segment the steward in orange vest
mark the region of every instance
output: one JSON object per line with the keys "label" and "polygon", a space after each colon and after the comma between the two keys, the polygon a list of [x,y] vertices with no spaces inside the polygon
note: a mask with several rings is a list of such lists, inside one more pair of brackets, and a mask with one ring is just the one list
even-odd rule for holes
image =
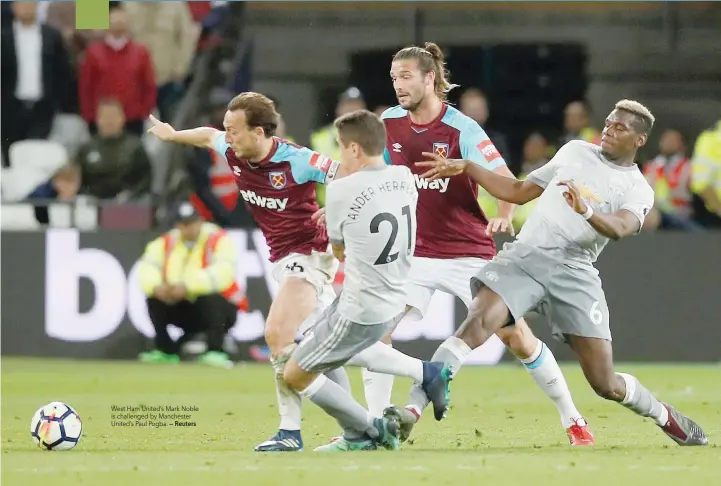
{"label": "steward in orange vest", "polygon": [[[184,202],[178,210],[176,227],[148,244],[138,267],[139,284],[147,297],[148,312],[156,332],[154,351],[140,354],[140,360],[147,362],[178,362],[180,347],[198,332],[206,332],[208,351],[199,358],[201,363],[226,367],[232,366],[229,356],[223,350],[223,342],[227,332],[235,325],[238,311],[248,311],[248,302],[244,292],[236,283],[237,249],[227,233],[215,224],[204,222],[191,204]],[[185,331],[178,341],[172,341],[167,328],[171,323]]]}

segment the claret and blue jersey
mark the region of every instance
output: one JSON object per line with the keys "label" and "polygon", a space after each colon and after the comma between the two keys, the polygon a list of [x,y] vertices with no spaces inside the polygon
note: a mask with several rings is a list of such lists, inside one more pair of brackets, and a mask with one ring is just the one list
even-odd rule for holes
{"label": "claret and blue jersey", "polygon": [[419,177],[426,169],[414,164],[424,160],[422,152],[431,152],[446,158],[467,159],[491,171],[507,164],[482,128],[473,120],[451,106],[444,104],[442,111],[436,119],[427,124],[421,125],[412,122],[406,110],[399,106],[388,109],[381,116],[385,123],[387,132],[387,141],[384,153],[387,164],[408,166],[413,173],[419,191],[418,210],[418,228],[416,256],[432,258],[448,258],[475,257],[490,259],[495,255],[495,245],[492,238],[484,236],[488,220],[478,204],[478,185],[468,177],[460,176],[430,181]]}
{"label": "claret and blue jersey", "polygon": [[225,140],[225,134],[221,132],[215,140],[214,150],[225,157],[233,173],[240,194],[266,238],[270,251],[270,259],[273,263],[291,253],[309,254],[312,250],[327,251],[328,242],[326,230],[311,221],[311,217],[319,208],[316,199],[315,183],[327,183],[333,178],[338,167],[338,163],[312,150],[274,137],[272,149],[264,160],[254,163],[236,157]]}

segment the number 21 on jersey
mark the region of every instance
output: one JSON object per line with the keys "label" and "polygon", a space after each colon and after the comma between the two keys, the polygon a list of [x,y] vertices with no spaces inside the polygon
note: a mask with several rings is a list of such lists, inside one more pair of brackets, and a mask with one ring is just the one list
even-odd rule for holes
{"label": "number 21 on jersey", "polygon": [[[398,236],[399,228],[399,221],[395,214],[388,212],[381,212],[372,218],[370,225],[370,232],[373,234],[380,234],[385,227],[390,227],[390,233],[383,249],[374,263],[374,265],[382,265],[391,263],[397,260],[400,251],[391,252],[394,248]],[[412,256],[414,249],[414,242],[416,230],[414,221],[411,214],[411,209],[409,205],[402,206],[401,217],[406,225],[407,240],[406,251],[408,256]]]}

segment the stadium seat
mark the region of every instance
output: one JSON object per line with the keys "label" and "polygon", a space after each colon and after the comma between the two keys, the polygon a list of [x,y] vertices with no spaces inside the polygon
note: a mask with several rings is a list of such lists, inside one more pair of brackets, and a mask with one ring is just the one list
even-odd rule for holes
{"label": "stadium seat", "polygon": [[68,153],[64,146],[59,142],[47,140],[24,140],[13,143],[9,149],[10,165],[13,169],[28,168],[32,167],[33,169],[46,171],[49,177],[62,166],[68,162]]}
{"label": "stadium seat", "polygon": [[57,170],[69,161],[67,151],[60,143],[46,140],[24,140],[12,144],[9,151],[10,161],[10,169],[3,172],[3,199],[7,201],[18,201],[23,199],[39,185],[49,180]]}
{"label": "stadium seat", "polygon": [[[84,202],[80,197],[75,205],[61,203],[49,204],[48,209],[50,227],[57,228],[76,228],[86,231],[91,231],[98,228],[98,208],[94,204]],[[4,202],[0,214],[0,224],[4,231],[27,231],[40,229],[41,224],[36,220],[33,203],[10,203]]]}
{"label": "stadium seat", "polygon": [[27,203],[22,203],[18,204],[12,203],[9,204],[5,203],[2,206],[0,225],[4,231],[28,231],[40,229],[40,225],[35,217],[33,206]]}
{"label": "stadium seat", "polygon": [[25,199],[38,185],[47,180],[40,177],[38,173],[31,171],[29,172],[12,168],[3,168],[1,177],[2,195],[3,202],[16,202]]}

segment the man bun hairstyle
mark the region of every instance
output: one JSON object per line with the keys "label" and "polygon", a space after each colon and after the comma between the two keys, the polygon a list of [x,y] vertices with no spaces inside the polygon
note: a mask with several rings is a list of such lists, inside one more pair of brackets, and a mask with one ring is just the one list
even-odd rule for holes
{"label": "man bun hairstyle", "polygon": [[636,101],[625,99],[616,103],[615,109],[625,111],[636,116],[636,123],[634,123],[634,128],[636,132],[645,134],[647,135],[651,133],[655,122],[655,118],[648,108]]}
{"label": "man bun hairstyle", "polygon": [[416,46],[407,47],[397,52],[392,61],[398,61],[411,59],[415,59],[418,63],[419,68],[424,75],[433,71],[435,75],[434,88],[435,93],[441,101],[446,101],[448,93],[454,88],[458,86],[450,82],[450,74],[446,67],[444,55],[441,49],[437,44],[430,42],[426,42],[423,48]]}
{"label": "man bun hairstyle", "polygon": [[276,110],[275,103],[269,98],[262,94],[254,92],[244,92],[233,98],[228,104],[227,109],[230,111],[244,110],[247,126],[252,129],[258,127],[263,129],[266,137],[271,137],[275,135],[279,122],[279,115]]}
{"label": "man bun hairstyle", "polygon": [[347,148],[353,141],[360,146],[367,156],[373,157],[382,155],[385,148],[386,140],[386,131],[384,122],[375,114],[367,110],[358,110],[335,119],[334,125],[338,133],[338,137],[343,145]]}

